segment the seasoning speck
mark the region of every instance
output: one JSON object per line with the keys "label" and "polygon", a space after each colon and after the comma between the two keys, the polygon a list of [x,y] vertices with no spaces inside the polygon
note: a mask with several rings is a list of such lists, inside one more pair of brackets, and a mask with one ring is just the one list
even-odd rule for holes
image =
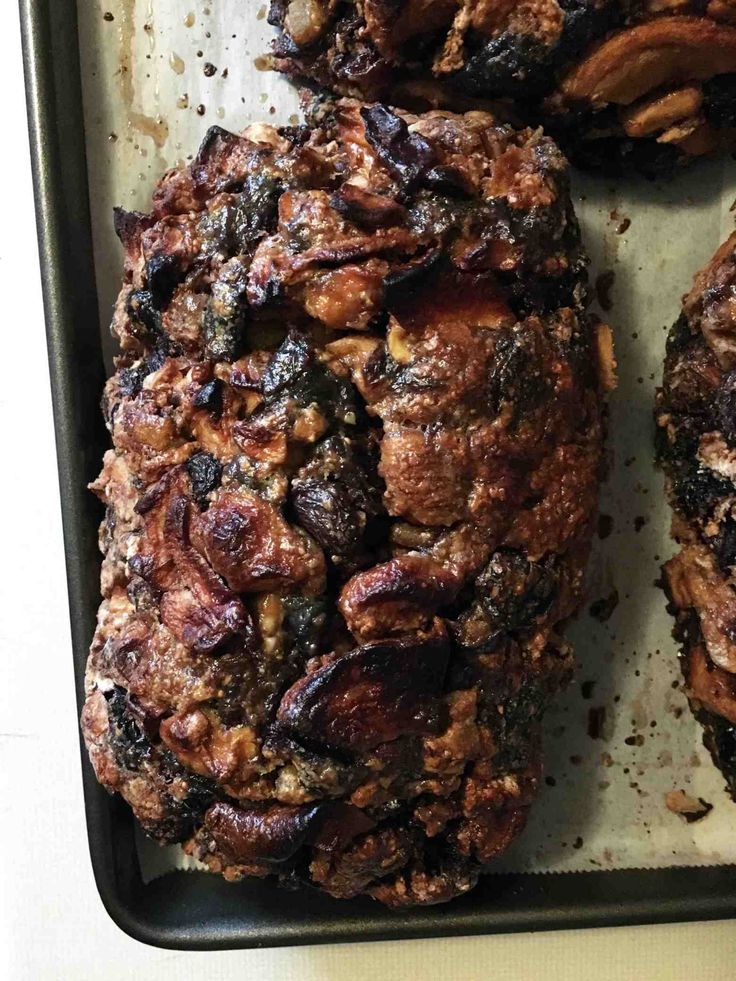
{"label": "seasoning speck", "polygon": [[602,623],[609,620],[619,603],[619,595],[618,590],[614,589],[611,594],[592,603],[589,608],[589,615]]}
{"label": "seasoning speck", "polygon": [[595,282],[595,289],[599,304],[602,310],[606,312],[610,311],[613,306],[613,301],[611,295],[611,291],[615,281],[615,272],[612,270],[607,270],[598,275]]}
{"label": "seasoning speck", "polygon": [[199,104],[196,108],[197,115],[204,116],[206,111],[206,107],[202,104]]}
{"label": "seasoning speck", "polygon": [[110,12],[108,11],[103,14],[103,20],[107,22],[111,22],[114,21],[114,15]]}

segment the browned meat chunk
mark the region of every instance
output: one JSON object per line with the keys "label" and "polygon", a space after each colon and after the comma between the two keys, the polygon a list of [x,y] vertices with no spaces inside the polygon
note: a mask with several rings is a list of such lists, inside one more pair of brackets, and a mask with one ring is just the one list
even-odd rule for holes
{"label": "browned meat chunk", "polygon": [[[104,409],[113,444],[93,489],[104,502],[102,604],[88,665],[83,731],[99,781],[126,799],[150,836],[175,843],[229,880],[250,875],[313,883],[337,898],[366,894],[394,906],[445,901],[466,891],[521,830],[539,778],[541,714],[570,671],[571,653],[559,640],[559,624],[576,609],[595,508],[602,447],[602,399],[615,367],[609,335],[587,312],[586,261],[570,200],[566,164],[556,145],[537,130],[513,128],[484,111],[419,115],[347,101],[315,104],[303,128],[252,127],[240,136],[213,129],[190,166],[163,176],[150,215],[117,213],[126,270],[113,324],[123,351],[105,391]],[[314,43],[342,6],[288,4],[285,23],[302,41]],[[408,38],[425,19],[441,25],[450,4],[411,3],[402,28]],[[388,52],[395,41],[388,3],[363,5]]]}

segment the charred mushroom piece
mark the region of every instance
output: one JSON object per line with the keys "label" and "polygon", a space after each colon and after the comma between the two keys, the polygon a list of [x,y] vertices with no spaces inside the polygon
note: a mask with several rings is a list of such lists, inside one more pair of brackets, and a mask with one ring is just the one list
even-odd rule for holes
{"label": "charred mushroom piece", "polygon": [[342,591],[339,606],[349,628],[356,638],[363,641],[428,629],[437,611],[452,602],[459,588],[457,577],[427,556],[409,554],[354,576]]}
{"label": "charred mushroom piece", "polygon": [[342,853],[354,839],[372,829],[376,823],[356,807],[345,803],[327,801],[299,806],[272,805],[238,806],[224,802],[217,802],[210,807],[204,818],[204,829],[229,862],[244,864],[265,863],[273,871],[291,861],[306,847],[311,847],[312,854],[318,855],[320,851]]}
{"label": "charred mushroom piece", "polygon": [[350,752],[362,752],[403,735],[431,732],[438,725],[440,709],[438,698],[441,691],[449,655],[449,647],[444,637],[421,640],[410,638],[367,645],[339,657],[308,675],[285,693],[276,717],[286,730],[310,743]]}

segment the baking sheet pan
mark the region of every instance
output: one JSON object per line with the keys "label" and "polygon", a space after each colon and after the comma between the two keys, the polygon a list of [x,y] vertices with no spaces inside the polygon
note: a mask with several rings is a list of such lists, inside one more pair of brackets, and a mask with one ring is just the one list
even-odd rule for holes
{"label": "baking sheet pan", "polygon": [[[651,469],[651,396],[660,371],[664,328],[676,315],[679,294],[727,230],[732,179],[724,162],[707,165],[665,187],[629,184],[624,194],[601,181],[576,179],[575,192],[597,274],[613,269],[611,320],[616,328],[622,384],[612,403],[611,474],[602,509],[612,519],[612,532],[599,541],[592,567],[590,601],[607,600],[594,618],[583,617],[573,630],[578,651],[579,677],[548,719],[548,783],[526,836],[504,861],[505,874],[488,877],[479,889],[448,908],[395,914],[367,902],[338,903],[327,898],[284,893],[262,883],[227,884],[210,876],[177,872],[146,882],[128,810],[99,789],[84,764],[92,859],[103,899],[118,924],[141,939],[167,946],[208,947],[371,939],[724,916],[736,913],[736,872],[721,864],[732,860],[728,830],[732,812],[717,775],[700,748],[699,732],[684,709],[663,602],[653,583],[668,548],[660,478]],[[79,685],[97,601],[96,506],[82,488],[96,470],[103,441],[96,405],[102,377],[100,320],[107,322],[120,264],[109,231],[109,205],[142,206],[160,169],[193,153],[209,122],[239,128],[255,116],[285,122],[297,108],[286,83],[256,70],[252,60],[266,47],[260,5],[212,1],[190,5],[89,0],[80,6],[80,36],[75,33],[74,3],[22,0],[27,76],[37,191],[77,673]],[[664,808],[663,793],[680,785],[715,804],[712,813],[697,825],[687,825]],[[81,40],[92,222],[89,217],[78,51]],[[95,305],[91,229],[100,305]],[[596,711],[598,739],[590,735],[590,708]],[[619,604],[602,623],[616,592]],[[564,872],[583,868],[619,871]]]}

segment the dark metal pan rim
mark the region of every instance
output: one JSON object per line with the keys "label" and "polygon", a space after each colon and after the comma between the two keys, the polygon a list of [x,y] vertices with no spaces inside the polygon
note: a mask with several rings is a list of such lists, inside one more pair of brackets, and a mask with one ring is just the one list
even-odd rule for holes
{"label": "dark metal pan rim", "polygon": [[[475,891],[445,907],[392,912],[369,900],[342,902],[320,895],[286,892],[260,880],[230,884],[212,875],[175,872],[143,884],[135,848],[132,816],[123,803],[108,796],[98,784],[83,753],[83,782],[92,867],[102,902],[115,923],[131,937],[154,946],[178,949],[226,949],[462,935],[716,919],[736,916],[736,870],[729,866],[486,876]],[[93,264],[75,0],[20,0],[28,110],[63,520],[77,696],[81,707],[84,667],[98,600],[97,506],[85,488],[97,471],[106,440],[97,403],[104,379]]]}

